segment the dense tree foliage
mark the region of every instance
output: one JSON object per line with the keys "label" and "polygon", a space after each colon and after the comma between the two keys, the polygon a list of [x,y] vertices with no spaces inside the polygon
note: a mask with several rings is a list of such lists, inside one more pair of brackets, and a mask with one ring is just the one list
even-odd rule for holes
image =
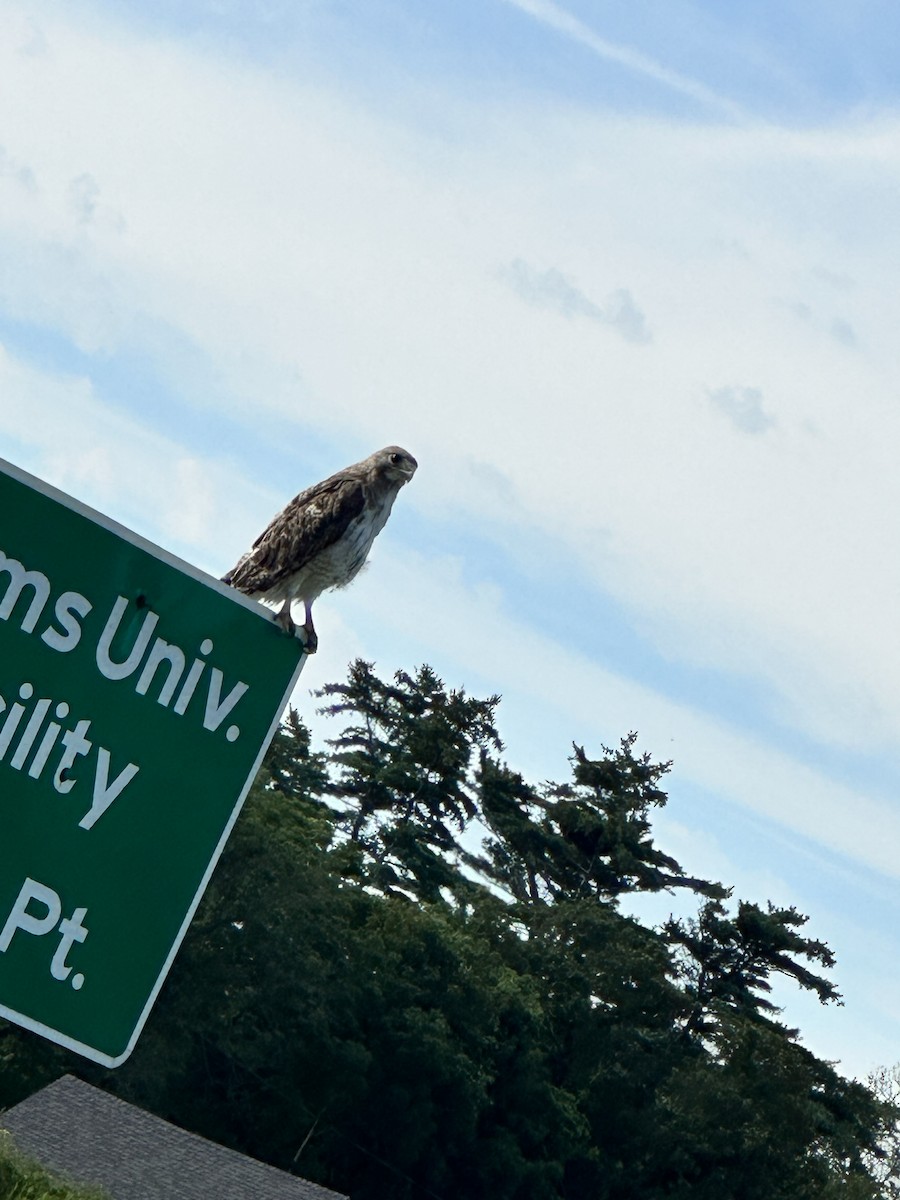
{"label": "dense tree foliage", "polygon": [[[633,733],[595,759],[576,745],[568,781],[534,786],[506,764],[495,722],[499,697],[478,700],[445,686],[428,667],[384,681],[361,660],[319,696],[336,729],[325,750],[313,750],[307,728],[292,711],[276,738],[145,1033],[130,1061],[111,1075],[10,1026],[0,1026],[0,1103],[12,1103],[66,1068],[207,1136],[365,1200],[554,1200],[857,1200],[893,1196],[896,1095],[848,1080],[806,1050],[780,1019],[769,994],[773,975],[785,975],[826,1002],[835,999],[828,946],[804,935],[805,918],[793,909],[734,901],[721,883],[691,877],[655,843],[650,816],[667,798],[662,786],[669,767],[637,752]],[[696,895],[696,915],[651,929],[623,912],[623,897],[677,889]]]}

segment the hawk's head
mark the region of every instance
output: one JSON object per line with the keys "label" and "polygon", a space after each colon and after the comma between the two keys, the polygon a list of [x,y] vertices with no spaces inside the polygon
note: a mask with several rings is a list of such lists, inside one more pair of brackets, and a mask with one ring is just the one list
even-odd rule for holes
{"label": "hawk's head", "polygon": [[401,486],[409,481],[415,473],[418,464],[415,458],[401,447],[393,445],[376,452],[372,457],[374,470],[385,479],[396,485]]}

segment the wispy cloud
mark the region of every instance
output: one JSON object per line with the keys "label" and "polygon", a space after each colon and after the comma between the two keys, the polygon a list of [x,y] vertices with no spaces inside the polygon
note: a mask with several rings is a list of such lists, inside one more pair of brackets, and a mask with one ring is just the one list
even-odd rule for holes
{"label": "wispy cloud", "polygon": [[83,173],[71,182],[68,191],[69,208],[80,224],[86,224],[93,220],[96,213],[99,194],[99,189],[93,177],[87,173]]}
{"label": "wispy cloud", "polygon": [[835,318],[832,323],[830,329],[831,336],[838,342],[843,345],[854,348],[857,344],[857,338],[853,327],[849,322],[842,318]]}
{"label": "wispy cloud", "polygon": [[[880,872],[890,880],[900,877],[896,845],[900,843],[900,816],[888,798],[866,796],[861,789],[829,779],[827,775],[685,703],[677,702],[576,654],[544,629],[541,633],[541,671],[535,673],[533,660],[521,648],[535,643],[535,627],[507,610],[501,593],[466,584],[460,563],[450,557],[419,555],[388,542],[376,548],[376,567],[342,597],[343,614],[376,613],[379,632],[392,628],[409,642],[411,660],[424,653],[440,672],[451,659],[465,661],[468,679],[477,679],[479,688],[507,691],[501,716],[514,730],[524,697],[541,698],[546,747],[559,733],[557,748],[564,755],[573,737],[595,746],[609,736],[609,713],[626,710],[649,746],[673,745],[677,775],[852,862]],[[517,752],[527,762],[529,751],[524,737],[516,738]],[[397,594],[409,598],[407,607],[397,608]],[[465,636],[461,636],[459,614],[465,614]]]}
{"label": "wispy cloud", "polygon": [[709,399],[714,408],[724,415],[741,432],[753,435],[762,434],[775,425],[775,419],[764,408],[762,391],[754,387],[723,386],[709,391]]}
{"label": "wispy cloud", "polygon": [[602,305],[592,300],[566,276],[556,268],[540,270],[517,258],[500,272],[501,278],[509,284],[523,300],[534,306],[551,308],[567,317],[582,316],[616,330],[625,340],[636,343],[648,343],[653,339],[644,315],[629,290],[620,288],[611,293]]}
{"label": "wispy cloud", "polygon": [[0,341],[0,439],[5,455],[20,461],[27,446],[27,467],[39,476],[204,567],[219,573],[240,544],[253,534],[261,514],[275,508],[279,496],[261,485],[236,477],[229,465],[202,450],[193,450],[153,430],[150,425],[99,398],[86,378],[52,372],[24,364],[6,350]]}
{"label": "wispy cloud", "polygon": [[0,148],[0,177],[11,178],[27,190],[32,192],[36,190],[36,183],[33,171],[26,165],[11,157],[2,145]]}
{"label": "wispy cloud", "polygon": [[749,116],[741,106],[699,82],[669,68],[637,50],[608,40],[595,33],[590,27],[551,0],[504,0],[509,4],[560,33],[573,39],[600,57],[641,75],[703,105],[717,110],[734,121],[745,122]]}
{"label": "wispy cloud", "polygon": [[847,273],[835,271],[823,266],[817,266],[811,269],[811,275],[818,280],[838,290],[846,292],[852,290],[854,286],[854,280]]}
{"label": "wispy cloud", "polygon": [[[161,43],[137,42],[114,27],[84,34],[68,9],[47,20],[53,59],[38,61],[13,53],[14,37],[0,37],[0,95],[16,96],[3,135],[11,160],[34,167],[36,195],[2,179],[0,305],[12,320],[36,322],[98,357],[135,344],[199,411],[203,391],[153,333],[164,322],[227,378],[228,404],[285,443],[345,439],[354,453],[394,440],[406,442],[428,466],[415,492],[504,546],[512,523],[553,536],[564,554],[644,624],[647,639],[681,661],[753,679],[794,729],[861,752],[900,745],[899,651],[883,638],[900,589],[900,569],[883,547],[900,524],[900,484],[889,461],[900,427],[875,351],[893,346],[892,226],[859,221],[859,212],[889,211],[900,173],[895,136],[785,135],[636,120],[627,123],[557,109],[480,120],[477,137],[454,153],[335,95]],[[770,303],[771,295],[792,295],[817,262],[860,282],[842,301],[861,348],[852,355],[833,337],[799,338]],[[96,478],[120,485],[96,499],[128,524],[154,509],[168,522],[166,497],[185,493],[193,478],[159,471],[146,441],[144,475],[125,457],[89,458]],[[92,445],[101,421],[86,395],[53,392],[60,419],[22,404],[14,437],[26,447],[77,422]],[[474,440],[480,457],[511,482],[516,507],[459,483]],[[122,236],[105,236],[103,206],[128,215]],[[492,271],[510,268],[521,302],[503,297]],[[69,438],[52,461],[72,464],[91,448]],[[647,330],[642,309],[661,316],[652,343],[633,352]],[[714,407],[696,381],[730,385]],[[794,436],[813,415],[821,435],[813,445]],[[814,222],[818,194],[846,199]],[[58,139],[58,111],[68,104],[73,137]],[[635,293],[610,293],[596,280],[629,281]],[[130,380],[122,380],[118,407],[135,410]],[[781,438],[765,437],[774,395]],[[47,474],[47,451],[39,444],[31,469]],[[536,323],[522,300],[555,316]],[[170,134],[184,111],[193,115],[176,140]],[[63,473],[57,481],[77,491],[88,485]],[[566,430],[565,453],[547,452]],[[160,479],[163,499],[142,481]],[[811,162],[821,190],[807,187]],[[765,488],[745,485],[763,470]],[[627,715],[627,696],[610,709]]]}
{"label": "wispy cloud", "polygon": [[99,225],[106,229],[117,232],[122,232],[125,224],[121,214],[102,203],[99,185],[92,174],[83,172],[71,181],[66,192],[68,211],[80,225]]}

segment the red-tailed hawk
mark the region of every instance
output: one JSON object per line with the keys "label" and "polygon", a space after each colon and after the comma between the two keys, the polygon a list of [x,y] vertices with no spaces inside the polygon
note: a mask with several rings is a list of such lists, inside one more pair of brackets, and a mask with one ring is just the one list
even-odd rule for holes
{"label": "red-tailed hawk", "polygon": [[389,446],[298,494],[259,536],[249,550],[223,578],[224,582],[255,598],[282,605],[275,618],[288,634],[296,630],[291,614],[292,601],[303,601],[305,611],[304,631],[307,653],[315,652],[318,640],[312,621],[312,604],[323,591],[348,585],[364,565],[374,539],[386,523],[399,489],[411,479],[417,468],[416,459],[399,446]]}

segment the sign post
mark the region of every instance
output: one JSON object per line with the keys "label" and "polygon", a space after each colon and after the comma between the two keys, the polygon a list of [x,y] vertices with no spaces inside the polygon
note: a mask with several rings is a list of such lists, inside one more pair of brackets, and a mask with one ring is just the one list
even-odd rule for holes
{"label": "sign post", "polygon": [[109,1067],[128,1058],[185,933],[304,662],[302,643],[282,633],[266,609],[0,459],[0,1015]]}

